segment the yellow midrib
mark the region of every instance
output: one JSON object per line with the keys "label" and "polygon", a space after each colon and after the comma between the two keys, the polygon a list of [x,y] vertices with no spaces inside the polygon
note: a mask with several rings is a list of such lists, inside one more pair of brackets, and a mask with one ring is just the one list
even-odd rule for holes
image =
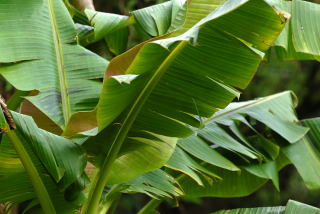
{"label": "yellow midrib", "polygon": [[52,0],[47,0],[50,18],[52,29],[53,38],[55,50],[57,66],[58,73],[60,86],[61,99],[62,105],[62,109],[64,121],[64,126],[66,126],[71,115],[71,110],[67,87],[67,80],[64,69],[64,60],[62,46],[61,41],[59,36],[59,32],[57,24],[56,19],[54,8]]}

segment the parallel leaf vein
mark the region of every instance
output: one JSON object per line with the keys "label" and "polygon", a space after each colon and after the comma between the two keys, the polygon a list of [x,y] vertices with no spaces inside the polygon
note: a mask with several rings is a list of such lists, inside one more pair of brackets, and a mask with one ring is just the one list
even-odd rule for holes
{"label": "parallel leaf vein", "polygon": [[52,26],[53,39],[54,43],[57,66],[57,67],[59,79],[60,89],[62,108],[63,115],[64,121],[64,125],[66,126],[71,115],[71,110],[69,97],[68,92],[67,83],[67,79],[64,67],[64,59],[62,46],[62,42],[60,37],[59,32],[57,21],[55,14],[53,2],[52,0],[47,0],[51,24]]}

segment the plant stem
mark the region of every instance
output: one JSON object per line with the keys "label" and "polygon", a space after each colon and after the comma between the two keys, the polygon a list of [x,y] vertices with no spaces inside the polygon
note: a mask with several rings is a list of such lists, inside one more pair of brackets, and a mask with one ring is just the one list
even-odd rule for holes
{"label": "plant stem", "polygon": [[97,214],[99,202],[104,189],[111,174],[112,165],[117,157],[122,145],[126,139],[131,127],[143,106],[161,78],[176,57],[183,49],[187,45],[187,41],[181,41],[172,51],[162,63],[151,78],[148,81],[138,97],[137,98],[129,112],[125,118],[119,130],[116,134],[115,138],[103,162],[102,166],[99,170],[94,180],[94,184],[90,188],[89,196],[88,200],[85,205],[85,210],[84,208],[83,213],[88,214]]}
{"label": "plant stem", "polygon": [[51,204],[51,199],[43,182],[33,162],[25,148],[22,143],[21,140],[14,130],[9,130],[7,134],[11,143],[12,143],[27,173],[28,174],[35,191],[38,199],[42,208],[44,213],[47,214],[55,214],[56,212],[54,207],[52,203]]}
{"label": "plant stem", "polygon": [[140,214],[149,214],[153,212],[151,211],[153,211],[161,204],[163,200],[153,199],[152,199],[137,213]]}

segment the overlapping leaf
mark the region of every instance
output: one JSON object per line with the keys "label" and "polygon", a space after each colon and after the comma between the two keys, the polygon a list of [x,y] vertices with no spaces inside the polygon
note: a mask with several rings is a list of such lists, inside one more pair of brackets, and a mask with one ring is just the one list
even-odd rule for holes
{"label": "overlapping leaf", "polygon": [[90,10],[84,10],[89,23],[94,30],[88,31],[90,26],[77,24],[79,30],[81,30],[79,36],[80,43],[85,46],[100,40],[105,40],[109,49],[113,54],[118,55],[122,53],[127,49],[129,32],[129,26],[132,25],[152,36],[160,36],[173,31],[180,27],[184,23],[187,2],[184,0],[174,0],[166,2],[130,12],[130,16],[120,15]]}
{"label": "overlapping leaf", "polygon": [[[125,177],[115,173],[111,183],[124,182],[142,173],[163,166],[175,148],[174,137],[185,137],[193,133],[189,126],[200,127],[201,123],[198,117],[209,117],[219,108],[223,108],[240,93],[234,88],[245,88],[251,79],[263,55],[263,51],[267,50],[279,33],[284,25],[276,11],[265,2],[261,0],[245,1],[236,1],[230,0],[197,23],[187,31],[179,35],[179,31],[168,36],[164,39],[156,40],[142,44],[138,48],[119,56],[123,63],[119,63],[117,57],[112,61],[109,67],[112,72],[125,74],[105,79],[103,91],[98,106],[97,116],[100,134],[86,143],[86,148],[95,156],[99,154],[109,158],[120,151],[119,155],[113,166],[113,172],[127,172]],[[154,155],[156,150],[158,155],[153,156],[159,160],[151,162],[145,159],[149,154]],[[159,143],[153,144],[153,139],[163,139]],[[131,159],[133,152],[137,161]],[[255,9],[257,13],[247,13]],[[237,28],[233,23],[237,20]],[[233,59],[231,64],[229,59]]]}
{"label": "overlapping leaf", "polygon": [[157,198],[167,197],[170,198],[170,197],[183,195],[183,194],[174,178],[165,172],[159,169],[158,170],[152,171],[144,174],[125,184],[123,185],[125,186],[129,186],[122,191],[122,192],[127,193],[143,193],[150,196],[150,197]]}
{"label": "overlapping leaf", "polygon": [[[83,189],[87,179],[84,173],[84,169],[86,163],[83,152],[79,146],[71,141],[42,130],[37,127],[31,118],[17,113],[12,114],[18,128],[9,132],[3,136],[0,146],[0,203],[11,201],[17,203],[32,199],[43,205],[43,200],[48,200],[44,203],[53,205],[53,210],[46,208],[45,213],[53,211],[57,213],[69,213],[79,205],[81,196],[81,190]],[[41,193],[39,193],[39,185],[43,188]],[[42,197],[47,193],[49,198]]]}
{"label": "overlapping leaf", "polygon": [[[279,184],[278,171],[287,165],[291,163],[295,166],[309,188],[316,189],[320,188],[319,176],[315,169],[320,167],[319,161],[320,155],[308,137],[305,137],[309,126],[305,127],[300,126],[294,112],[294,107],[296,104],[295,96],[290,92],[285,92],[251,101],[230,104],[228,107],[214,114],[211,118],[204,122],[205,127],[196,131],[194,135],[185,139],[181,139],[178,143],[178,147],[182,148],[184,157],[190,160],[189,162],[184,161],[180,161],[180,166],[174,165],[170,159],[165,166],[179,171],[185,174],[183,179],[179,179],[181,187],[186,194],[190,196],[197,197],[212,196],[217,197],[234,197],[248,195],[265,183],[268,179],[272,180],[276,188],[279,189]],[[312,133],[317,133],[317,120],[310,120]],[[215,175],[211,176],[206,172],[201,172],[196,166],[200,164],[206,167],[207,170]],[[176,150],[172,158],[178,155],[182,156],[180,150]],[[247,130],[244,134],[242,130]],[[217,175],[221,179],[216,179]],[[197,164],[189,164],[193,162]]]}

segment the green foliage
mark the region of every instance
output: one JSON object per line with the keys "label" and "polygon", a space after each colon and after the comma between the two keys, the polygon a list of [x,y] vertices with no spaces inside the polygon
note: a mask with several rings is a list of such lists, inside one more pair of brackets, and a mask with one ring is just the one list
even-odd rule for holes
{"label": "green foliage", "polygon": [[[183,153],[184,158],[190,161],[179,161],[179,168],[175,163],[176,156],[180,154],[173,155],[166,165],[169,167],[180,171],[188,175],[178,180],[181,186],[186,195],[193,197],[215,196],[216,197],[232,197],[248,195],[265,183],[267,179],[271,179],[276,187],[279,189],[278,171],[291,162],[298,168],[302,168],[306,171],[300,173],[306,180],[306,184],[310,183],[315,184],[308,187],[316,189],[320,187],[319,179],[316,174],[307,173],[308,170],[313,171],[315,167],[319,167],[318,162],[302,156],[301,160],[311,160],[307,166],[303,161],[295,160],[296,154],[295,148],[299,147],[299,152],[308,156],[319,158],[316,150],[311,148],[312,143],[308,142],[304,136],[309,129],[299,126],[293,110],[295,105],[295,97],[289,92],[284,92],[279,94],[251,101],[245,102],[232,103],[226,108],[218,112],[205,122],[205,128],[197,130],[194,136],[180,140],[178,146],[185,151],[176,150],[176,152]],[[245,128],[249,129],[253,134],[246,136],[240,132]],[[206,167],[206,171],[201,171],[197,166],[201,164]],[[261,130],[261,124],[269,128],[262,131],[258,131],[255,126]],[[214,179],[218,176],[221,180]],[[210,173],[215,175],[213,178]],[[189,177],[193,178],[193,182]]]}
{"label": "green foliage", "polygon": [[[17,203],[27,200],[34,200],[39,201],[45,213],[68,213],[76,208],[81,199],[81,193],[87,180],[84,169],[86,163],[83,152],[79,146],[71,141],[64,138],[39,129],[31,118],[17,113],[13,113],[13,118],[18,129],[8,131],[6,135],[2,137],[0,149],[0,171],[1,181],[0,196],[1,194],[0,202],[7,202],[9,201]],[[63,195],[68,193],[71,189],[73,194]]]}
{"label": "green foliage", "polygon": [[[317,9],[311,10],[312,4],[296,0],[292,2],[283,2],[279,0],[173,0],[133,11],[125,16],[86,9],[81,13],[67,1],[53,0],[34,0],[22,2],[15,0],[0,3],[0,74],[17,90],[7,106],[13,110],[20,109],[20,113],[10,111],[1,99],[0,124],[0,203],[27,203],[26,213],[68,213],[79,212],[87,214],[105,213],[114,208],[122,193],[130,194],[143,193],[155,199],[139,213],[146,213],[156,208],[162,200],[186,196],[190,198],[205,197],[236,197],[248,195],[255,191],[269,180],[279,189],[278,172],[286,165],[293,164],[310,189],[320,189],[320,174],[315,172],[320,167],[319,142],[320,121],[316,119],[306,120],[300,125],[295,113],[296,99],[293,93],[286,92],[250,101],[230,103],[247,87],[272,44],[282,58],[318,58],[318,47],[311,27],[310,20],[318,17]],[[133,44],[132,33],[144,32],[149,39],[127,50]],[[286,207],[279,210],[311,209],[307,206],[290,201]],[[293,16],[288,23],[289,12]],[[298,22],[307,13],[307,17]]]}

